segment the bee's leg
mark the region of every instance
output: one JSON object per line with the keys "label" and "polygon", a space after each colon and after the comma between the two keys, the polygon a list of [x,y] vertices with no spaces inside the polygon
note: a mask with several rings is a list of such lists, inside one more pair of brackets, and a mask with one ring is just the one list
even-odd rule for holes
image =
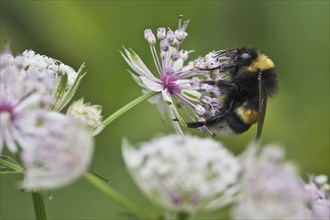
{"label": "bee's leg", "polygon": [[216,81],[214,80],[202,80],[201,83],[204,83],[212,85],[216,85]]}
{"label": "bee's leg", "polygon": [[217,85],[221,91],[230,92],[232,92],[238,90],[238,88],[236,84],[232,82],[224,80],[220,80],[216,81],[214,85]]}
{"label": "bee's leg", "polygon": [[205,121],[198,121],[194,122],[188,122],[187,125],[188,128],[197,128],[201,127],[205,125]]}
{"label": "bee's leg", "polygon": [[213,132],[209,130],[208,130],[212,136],[213,140],[214,139],[216,138],[216,134]]}

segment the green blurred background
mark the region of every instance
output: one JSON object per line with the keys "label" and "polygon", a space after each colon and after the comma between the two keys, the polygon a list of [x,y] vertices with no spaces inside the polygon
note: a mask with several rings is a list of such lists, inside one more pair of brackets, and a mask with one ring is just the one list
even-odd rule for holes
{"label": "green blurred background", "polygon": [[[176,28],[179,14],[191,21],[187,31],[189,35],[182,48],[196,50],[189,58],[195,58],[212,50],[251,45],[257,46],[272,58],[277,66],[280,90],[277,96],[269,102],[262,139],[263,143],[278,143],[286,147],[287,157],[296,163],[301,173],[329,174],[329,1],[176,1],[7,1],[1,0],[1,42],[10,38],[12,51],[16,54],[26,49],[32,49],[38,52],[60,60],[76,69],[85,61],[88,73],[75,97],[84,96],[87,101],[103,105],[103,113],[106,117],[141,94],[140,88],[135,84],[126,70],[128,67],[119,53],[123,45],[133,48],[145,61],[148,66],[153,66],[149,49],[142,32],[147,28],[155,29],[160,26]],[[96,139],[96,149],[91,167],[109,179],[113,187],[152,213],[161,213],[161,209],[156,208],[143,197],[132,181],[125,169],[120,152],[121,139],[126,136],[134,143],[147,140],[157,133],[170,133],[174,131],[169,122],[163,124],[155,106],[145,102],[132,109],[109,126]],[[54,191],[46,202],[48,219],[124,219],[126,215],[124,210],[82,179],[69,187]],[[0,215],[2,219],[33,219],[34,215],[31,196],[18,190],[17,183],[22,176],[1,176],[1,198]],[[236,153],[240,153],[254,136],[256,131],[255,127],[242,135],[228,138],[216,137]],[[195,217],[196,219],[215,218],[226,218],[228,213],[215,212]]]}

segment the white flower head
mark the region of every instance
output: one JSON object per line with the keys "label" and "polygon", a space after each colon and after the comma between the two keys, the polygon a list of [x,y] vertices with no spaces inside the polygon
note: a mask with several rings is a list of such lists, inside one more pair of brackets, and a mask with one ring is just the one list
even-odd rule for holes
{"label": "white flower head", "polygon": [[49,90],[52,86],[52,76],[46,75],[41,78],[34,77],[45,72],[40,70],[30,69],[26,70],[22,69],[20,65],[17,65],[15,58],[10,53],[1,53],[0,57],[1,61],[0,68],[0,153],[2,150],[4,144],[12,153],[16,153],[18,149],[17,144],[25,147],[25,137],[28,132],[33,132],[33,119],[36,112],[42,109],[48,109],[52,100],[52,96],[49,94]]}
{"label": "white flower head", "polygon": [[255,145],[251,145],[247,151],[242,163],[243,170],[240,182],[241,186],[241,190],[238,202],[233,210],[234,218],[237,219],[305,219],[302,211],[307,204],[308,198],[304,188],[304,185],[293,166],[291,163],[284,161],[284,152],[282,148],[272,145],[263,147],[259,153],[259,148]]}
{"label": "white flower head", "polygon": [[328,177],[324,175],[320,175],[318,176],[310,176],[309,181],[306,185],[305,183],[305,188],[306,192],[309,197],[309,201],[308,199],[309,205],[304,208],[303,212],[305,216],[305,219],[329,219],[330,217],[330,187],[328,181]]}
{"label": "white flower head", "polygon": [[6,52],[0,54],[0,141],[0,153],[4,145],[13,153],[19,153],[23,164],[25,177],[23,183],[23,187],[28,190],[43,189],[50,189],[63,186],[75,180],[85,171],[91,160],[93,149],[93,138],[90,129],[85,125],[72,117],[67,116],[53,110],[60,110],[73,94],[82,76],[76,73],[69,67],[59,62],[47,57],[36,54],[32,51],[26,51],[21,55],[14,57],[10,53]]}
{"label": "white flower head", "polygon": [[[162,115],[166,109],[175,128],[179,133],[183,133],[179,124],[185,126],[185,121],[179,113],[177,106],[181,108],[186,108],[190,120],[200,119],[207,112],[204,110],[211,110],[215,113],[220,107],[220,101],[216,102],[206,103],[201,100],[202,97],[207,96],[211,98],[217,98],[216,86],[209,85],[214,89],[205,90],[201,88],[201,84],[192,78],[210,79],[209,71],[196,68],[193,62],[185,63],[191,50],[186,50],[180,49],[182,42],[186,39],[187,35],[186,29],[188,25],[189,21],[182,22],[182,16],[180,16],[178,28],[174,31],[170,29],[158,28],[156,38],[151,29],[145,30],[144,34],[145,38],[150,46],[151,54],[157,70],[159,77],[156,77],[144,63],[140,57],[131,49],[124,48],[122,55],[134,72],[129,71],[136,82],[143,89],[145,93],[154,92],[159,93],[150,99],[152,103],[156,103]],[[156,48],[158,38],[159,42],[159,55]]]}
{"label": "white flower head", "polygon": [[92,135],[90,129],[78,120],[56,112],[44,112],[38,115],[38,119],[34,125],[35,126],[34,130],[38,130],[38,136],[29,137],[30,145],[22,149],[21,157],[25,170],[25,175],[22,187],[28,190],[45,189],[53,189],[65,186],[75,180],[83,174],[89,166],[92,156],[94,147]]}
{"label": "white flower head", "polygon": [[102,131],[104,127],[103,120],[102,122],[103,117],[101,113],[102,111],[102,106],[100,105],[92,105],[89,103],[84,103],[84,99],[82,98],[77,101],[73,102],[70,106],[66,114],[72,116],[85,124],[90,128],[92,129],[94,135],[96,135]]}
{"label": "white flower head", "polygon": [[125,142],[122,149],[125,163],[134,180],[143,192],[153,201],[164,208],[168,210],[179,212],[185,212],[190,214],[198,211],[213,210],[231,202],[236,191],[233,186],[236,182],[240,171],[240,167],[239,163],[231,153],[218,142],[210,138],[203,139],[195,136],[187,135],[183,137],[179,135],[170,135],[156,138],[148,142],[142,143],[139,149],[135,149]]}
{"label": "white flower head", "polygon": [[35,75],[36,78],[51,77],[53,86],[49,88],[49,92],[54,98],[52,105],[52,109],[58,111],[64,108],[66,104],[70,101],[84,74],[81,73],[83,67],[83,64],[81,68],[77,73],[71,66],[66,65],[59,61],[54,59],[47,56],[38,54],[32,50],[25,50],[22,55],[15,58],[16,64],[26,71],[38,71],[40,74]]}

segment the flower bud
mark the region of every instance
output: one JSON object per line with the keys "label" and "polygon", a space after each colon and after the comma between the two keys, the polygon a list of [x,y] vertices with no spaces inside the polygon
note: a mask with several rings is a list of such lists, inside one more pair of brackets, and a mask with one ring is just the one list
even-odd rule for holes
{"label": "flower bud", "polygon": [[103,118],[101,114],[102,110],[102,106],[98,105],[92,105],[89,103],[84,103],[84,99],[82,98],[77,101],[72,103],[67,112],[68,115],[72,116],[88,126],[93,132],[94,136],[101,132],[104,127],[103,123],[102,122],[102,118]]}
{"label": "flower bud", "polygon": [[173,31],[171,30],[170,29],[167,33],[167,34],[166,38],[169,43],[172,43],[175,38],[175,35]]}
{"label": "flower bud", "polygon": [[162,40],[166,38],[166,29],[161,27],[162,28],[158,28],[157,33],[157,38],[160,40]]}
{"label": "flower bud", "polygon": [[179,41],[183,41],[186,37],[188,35],[186,31],[185,33],[185,31],[181,29],[177,29],[176,31],[175,29],[175,38]]}
{"label": "flower bud", "polygon": [[156,40],[155,36],[152,32],[151,29],[146,29],[144,32],[144,36],[147,41],[150,45],[154,45],[156,44]]}
{"label": "flower bud", "polygon": [[169,50],[169,46],[170,46],[168,41],[166,40],[161,40],[160,43],[160,47],[162,51],[167,52]]}

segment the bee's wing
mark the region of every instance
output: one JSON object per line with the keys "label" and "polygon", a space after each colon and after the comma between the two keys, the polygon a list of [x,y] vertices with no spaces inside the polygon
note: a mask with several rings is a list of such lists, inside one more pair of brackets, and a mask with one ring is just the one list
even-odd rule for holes
{"label": "bee's wing", "polygon": [[261,72],[260,72],[258,76],[258,83],[259,97],[259,101],[258,118],[258,122],[257,133],[255,139],[255,140],[257,143],[261,135],[263,127],[265,117],[267,102],[267,94],[265,90],[265,87]]}

